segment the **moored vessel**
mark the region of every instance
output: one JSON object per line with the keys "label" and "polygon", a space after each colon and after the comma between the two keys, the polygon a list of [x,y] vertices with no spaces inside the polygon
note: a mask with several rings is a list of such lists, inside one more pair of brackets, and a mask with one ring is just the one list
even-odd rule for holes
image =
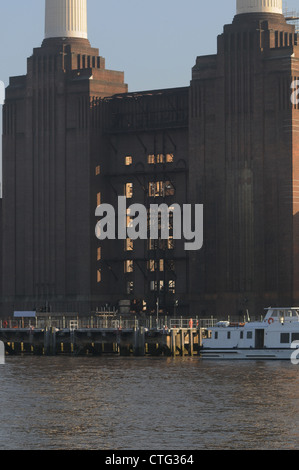
{"label": "moored vessel", "polygon": [[292,354],[299,345],[299,307],[293,307],[289,308],[268,308],[264,320],[257,322],[234,323],[222,321],[218,323],[214,326],[206,329],[203,336],[202,345],[201,356],[206,359],[234,359],[291,360]]}

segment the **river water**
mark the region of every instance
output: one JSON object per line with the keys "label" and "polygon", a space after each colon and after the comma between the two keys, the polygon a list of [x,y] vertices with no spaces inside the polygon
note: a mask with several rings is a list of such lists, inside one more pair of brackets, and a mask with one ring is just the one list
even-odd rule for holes
{"label": "river water", "polygon": [[1,407],[0,430],[0,449],[15,450],[191,450],[299,449],[299,367],[287,362],[224,362],[204,361],[198,358],[43,357],[8,357],[5,365],[0,365],[0,395]]}

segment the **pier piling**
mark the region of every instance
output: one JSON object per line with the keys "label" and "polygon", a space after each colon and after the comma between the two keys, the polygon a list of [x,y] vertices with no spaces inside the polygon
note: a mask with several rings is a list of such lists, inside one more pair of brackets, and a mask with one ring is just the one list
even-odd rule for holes
{"label": "pier piling", "polygon": [[124,327],[107,324],[103,327],[94,327],[81,328],[77,325],[70,328],[57,328],[48,324],[45,328],[0,328],[0,340],[5,344],[6,354],[60,355],[97,355],[110,354],[124,356],[156,356],[161,355],[174,357],[179,356],[183,357],[187,355],[192,356],[199,355],[202,338],[202,330],[197,327],[189,327],[181,320],[173,321],[174,326],[169,328],[165,327],[149,329],[135,321],[132,327]]}

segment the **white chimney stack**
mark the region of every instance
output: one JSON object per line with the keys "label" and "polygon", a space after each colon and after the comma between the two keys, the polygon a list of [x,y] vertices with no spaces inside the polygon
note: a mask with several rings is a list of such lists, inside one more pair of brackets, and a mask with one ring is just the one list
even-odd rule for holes
{"label": "white chimney stack", "polygon": [[87,0],[46,0],[45,27],[45,39],[52,38],[82,38],[87,39]]}
{"label": "white chimney stack", "polygon": [[282,0],[237,0],[237,14],[258,13],[271,13],[282,14],[283,12]]}

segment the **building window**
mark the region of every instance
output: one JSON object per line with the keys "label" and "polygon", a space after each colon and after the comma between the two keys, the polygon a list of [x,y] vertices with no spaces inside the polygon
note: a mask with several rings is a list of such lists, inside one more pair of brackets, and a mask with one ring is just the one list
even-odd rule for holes
{"label": "building window", "polygon": [[125,241],[125,251],[133,251],[134,249],[134,241],[132,239],[128,238]]}
{"label": "building window", "polygon": [[97,206],[100,206],[101,204],[101,193],[99,193],[101,192],[97,193]]}
{"label": "building window", "polygon": [[168,250],[173,250],[175,248],[175,244],[174,240],[172,236],[171,235],[167,241],[167,246]]}
{"label": "building window", "polygon": [[171,196],[175,195],[175,190],[173,184],[169,181],[167,181],[164,186],[164,195],[167,196]]}
{"label": "building window", "polygon": [[159,181],[155,182],[149,182],[149,190],[148,188],[149,197],[162,197],[171,196],[175,195],[175,189],[171,181],[161,182],[163,181]]}
{"label": "building window", "polygon": [[133,260],[126,260],[124,263],[124,272],[127,273],[132,273],[134,270],[134,264]]}
{"label": "building window", "polygon": [[148,155],[147,162],[148,160],[148,164],[154,164],[173,163],[174,161],[174,155],[173,153],[169,153],[165,155],[163,154],[158,154],[156,155],[152,154]]}
{"label": "building window", "polygon": [[125,159],[125,165],[128,166],[132,165],[133,164],[133,160],[132,156],[126,156]]}
{"label": "building window", "polygon": [[175,261],[173,260],[167,260],[167,269],[170,271],[175,271]]}
{"label": "building window", "polygon": [[174,156],[171,152],[171,154],[167,154],[166,157],[166,163],[173,163],[174,161]]}
{"label": "building window", "polygon": [[176,290],[176,282],[174,280],[170,280],[168,284],[168,289],[170,293],[175,294]]}
{"label": "building window", "polygon": [[99,164],[98,166],[96,166],[95,172],[96,176],[100,175],[101,173],[101,168]]}
{"label": "building window", "polygon": [[153,291],[157,291],[157,285],[158,287],[157,281],[151,281],[150,284],[150,290]]}
{"label": "building window", "polygon": [[164,188],[163,182],[159,181],[157,182],[149,182],[149,197],[156,197],[163,196]]}
{"label": "building window", "polygon": [[153,292],[157,292],[159,288],[159,292],[163,292],[164,290],[164,281],[162,280],[158,280],[160,281],[151,281],[150,284],[150,290]]}
{"label": "building window", "polygon": [[128,295],[130,295],[134,293],[134,283],[133,281],[129,281],[127,282],[127,286],[126,290]]}
{"label": "building window", "polygon": [[125,186],[124,190],[124,194],[126,197],[127,198],[132,198],[133,196],[133,183],[126,183]]}
{"label": "building window", "polygon": [[101,247],[98,247],[97,250],[97,259],[98,261],[102,259],[102,251]]}
{"label": "building window", "polygon": [[159,271],[162,272],[164,271],[164,260],[162,259],[160,260],[149,260],[148,263],[148,270],[152,272],[156,272],[158,269],[159,266]]}
{"label": "building window", "polygon": [[148,263],[148,270],[152,272],[154,272],[156,267],[156,264],[154,260],[149,260]]}
{"label": "building window", "polygon": [[98,269],[97,272],[97,283],[100,283],[102,280],[102,273],[101,269]]}
{"label": "building window", "polygon": [[134,218],[132,216],[128,215],[127,215],[126,219],[127,223],[127,228],[129,228],[133,227],[133,222]]}

